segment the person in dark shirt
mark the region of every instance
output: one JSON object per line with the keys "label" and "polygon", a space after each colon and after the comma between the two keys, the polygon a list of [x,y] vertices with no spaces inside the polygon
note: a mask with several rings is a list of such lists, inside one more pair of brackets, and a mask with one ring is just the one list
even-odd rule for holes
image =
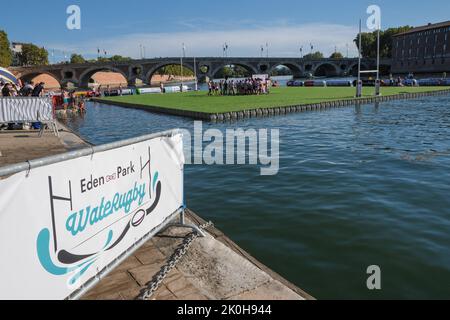
{"label": "person in dark shirt", "polygon": [[41,94],[44,88],[45,83],[42,82],[40,83],[33,89],[32,96],[35,97],[39,97]]}
{"label": "person in dark shirt", "polygon": [[3,88],[1,92],[2,92],[2,96],[5,97],[10,97],[11,95],[11,87],[9,83],[7,83]]}

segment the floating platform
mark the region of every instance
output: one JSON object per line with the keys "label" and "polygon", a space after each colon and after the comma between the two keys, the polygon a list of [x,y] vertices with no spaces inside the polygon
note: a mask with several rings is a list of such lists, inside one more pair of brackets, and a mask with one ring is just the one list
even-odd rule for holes
{"label": "floating platform", "polygon": [[329,100],[321,102],[294,105],[266,107],[252,107],[245,110],[215,113],[203,112],[179,109],[171,107],[165,107],[119,101],[97,98],[93,98],[92,101],[100,103],[141,110],[151,112],[178,116],[190,118],[195,120],[199,120],[215,122],[221,122],[240,119],[284,115],[286,114],[328,109],[346,107],[365,104],[378,103],[397,100],[403,100],[416,99],[425,97],[446,95],[450,94],[450,89],[446,88],[444,89],[414,92],[407,92],[395,94],[357,98],[352,98]]}

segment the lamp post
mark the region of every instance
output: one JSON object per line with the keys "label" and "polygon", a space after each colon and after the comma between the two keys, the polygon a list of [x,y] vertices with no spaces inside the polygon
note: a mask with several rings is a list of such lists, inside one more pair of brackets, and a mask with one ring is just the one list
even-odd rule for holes
{"label": "lamp post", "polygon": [[302,60],[303,58],[303,46],[301,46],[300,49],[300,54]]}
{"label": "lamp post", "polygon": [[269,45],[266,41],[266,57],[269,58]]}
{"label": "lamp post", "polygon": [[185,58],[185,56],[186,48],[184,42],[182,45],[182,55],[180,60],[181,62],[180,66],[181,70],[181,86],[180,91],[182,94],[183,90],[184,83],[183,78],[183,58]]}
{"label": "lamp post", "polygon": [[380,95],[380,88],[381,84],[380,77],[380,40],[381,22],[381,16],[377,27],[378,31],[377,32],[377,69],[376,78],[375,91],[375,95],[378,96]]}
{"label": "lamp post", "polygon": [[194,56],[194,70],[195,86],[195,91],[198,91],[198,85],[197,72],[196,59]]}
{"label": "lamp post", "polygon": [[362,30],[362,21],[360,18],[359,25],[359,41],[358,54],[359,52],[358,61],[358,73],[357,88],[356,97],[358,98],[362,96],[362,90],[361,71],[361,52],[362,38],[361,40],[362,34],[361,36]]}

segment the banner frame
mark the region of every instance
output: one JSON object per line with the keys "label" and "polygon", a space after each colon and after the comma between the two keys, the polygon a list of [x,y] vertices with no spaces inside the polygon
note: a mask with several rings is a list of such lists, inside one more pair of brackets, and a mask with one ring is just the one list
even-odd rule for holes
{"label": "banner frame", "polygon": [[[0,180],[21,172],[27,172],[28,175],[33,169],[65,161],[93,155],[93,154],[107,151],[158,138],[172,137],[183,132],[179,129],[173,129],[166,131],[142,136],[98,146],[92,146],[52,156],[28,161],[6,166],[0,168]],[[160,232],[165,230],[170,227],[177,227],[188,228],[199,234],[200,238],[206,236],[199,227],[193,224],[187,224],[185,221],[185,211],[186,207],[185,203],[184,186],[184,173],[182,179],[183,189],[183,201],[182,206],[168,216],[162,223],[151,230],[114,260],[106,266],[93,277],[84,283],[82,286],[65,298],[65,300],[78,300],[102,280],[119,265],[133,254],[144,244]],[[179,223],[173,222],[179,214]]]}

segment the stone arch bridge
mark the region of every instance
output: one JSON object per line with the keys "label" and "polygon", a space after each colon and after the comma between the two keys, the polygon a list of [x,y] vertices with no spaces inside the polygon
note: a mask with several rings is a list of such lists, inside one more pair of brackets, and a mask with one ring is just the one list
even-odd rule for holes
{"label": "stone arch bridge", "polygon": [[[196,69],[199,80],[213,79],[223,67],[230,65],[237,65],[243,67],[252,74],[269,74],[281,65],[290,69],[295,79],[308,75],[334,77],[350,75],[357,71],[358,59],[354,58],[348,59],[331,59],[309,60],[298,58],[249,58],[241,57],[219,58],[203,57],[195,59],[195,67],[193,58],[183,58],[183,65],[192,70]],[[141,80],[144,84],[149,84],[151,77],[161,68],[168,65],[180,65],[180,57],[176,58],[163,58],[139,60],[133,60],[122,62],[104,62],[80,64],[60,64],[44,66],[22,67],[15,67],[10,69],[16,76],[24,81],[30,81],[38,75],[47,74],[56,79],[63,87],[71,83],[76,87],[87,88],[90,80],[95,73],[103,71],[110,71],[122,74],[130,86],[136,85],[137,80]],[[363,59],[362,64],[362,69],[376,69],[376,61],[372,59]],[[391,61],[381,61],[383,65],[389,70]]]}

